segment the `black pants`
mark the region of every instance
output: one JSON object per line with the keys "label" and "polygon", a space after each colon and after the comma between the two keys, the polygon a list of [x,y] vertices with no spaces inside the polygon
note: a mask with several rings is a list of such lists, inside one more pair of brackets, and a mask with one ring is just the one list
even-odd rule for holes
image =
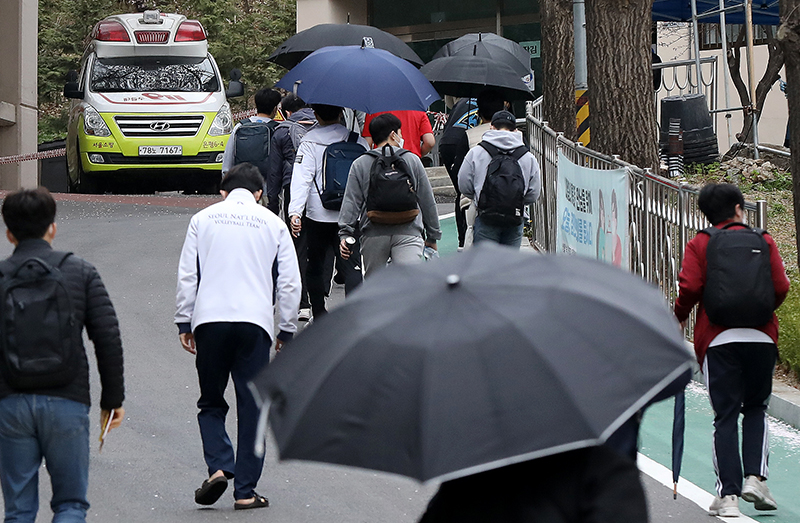
{"label": "black pants", "polygon": [[[197,403],[199,409],[198,418],[204,453],[209,475],[221,469],[229,478],[234,477],[234,499],[246,499],[251,497],[262,472],[264,459],[255,455],[255,442],[259,415],[259,411],[252,393],[248,388],[248,383],[269,361],[271,342],[270,337],[264,329],[254,324],[242,322],[215,322],[198,325],[194,332],[197,350],[196,363],[200,388],[200,398]],[[231,377],[233,381],[236,395],[237,417],[237,443],[235,452],[225,427],[225,420],[229,407],[223,395]]]}
{"label": "black pants", "polygon": [[330,272],[327,268],[332,267],[334,259],[338,258],[338,268],[343,273],[345,289],[347,295],[360,284],[362,279],[360,256],[360,249],[358,241],[354,247],[353,253],[348,260],[341,259],[339,248],[338,224],[334,222],[317,222],[307,217],[303,227],[307,231],[308,253],[308,264],[306,272],[306,282],[313,315],[318,317],[326,313],[325,298],[330,289]]}
{"label": "black pants", "polygon": [[[308,245],[307,236],[308,238],[307,225],[308,220],[304,215],[301,219],[302,227],[300,234],[296,237],[292,235],[294,246],[297,254],[302,287],[301,292],[300,309],[306,308],[310,308],[306,282],[307,278],[306,274],[308,262]],[[287,226],[291,227],[287,214]]]}
{"label": "black pants", "polygon": [[463,247],[467,228],[466,217],[466,211],[461,209],[460,200],[461,202],[461,195],[458,183],[458,172],[461,162],[455,165],[457,145],[453,144],[440,144],[439,151],[441,163],[445,166],[456,193],[454,209],[458,235],[458,243],[459,247]]}
{"label": "black pants", "polygon": [[[713,454],[715,470],[717,474],[717,492],[721,496],[734,494],[740,497],[744,475],[768,476],[768,456],[769,450],[766,411],[772,388],[772,376],[777,356],[777,346],[772,343],[757,343],[735,342],[709,348],[705,356],[704,373],[714,414]],[[743,414],[742,430],[741,459],[739,453],[738,430],[739,413]]]}

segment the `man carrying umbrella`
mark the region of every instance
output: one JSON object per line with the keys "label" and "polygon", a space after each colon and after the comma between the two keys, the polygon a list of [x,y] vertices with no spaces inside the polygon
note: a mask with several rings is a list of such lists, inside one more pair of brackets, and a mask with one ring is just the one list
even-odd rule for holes
{"label": "man carrying umbrella", "polygon": [[[766,410],[772,387],[772,376],[777,355],[778,321],[774,311],[784,300],[789,288],[789,282],[776,245],[768,233],[744,226],[744,199],[738,187],[730,184],[710,184],[701,190],[698,200],[699,208],[713,226],[700,232],[687,244],[680,274],[680,291],[674,307],[676,318],[684,324],[695,304],[699,303],[694,332],[694,346],[698,362],[702,366],[714,414],[713,450],[715,471],[717,475],[717,495],[709,508],[710,516],[739,517],[738,496],[754,504],[756,510],[774,510],[778,507],[766,484],[768,473],[768,440]],[[742,457],[738,447],[738,420],[742,413]],[[725,296],[723,314],[719,314],[719,302],[716,297]],[[729,237],[737,244],[723,249]],[[734,276],[734,282],[725,281],[726,273]],[[732,260],[733,270],[721,260]],[[766,297],[766,306],[760,305]]]}
{"label": "man carrying umbrella", "polygon": [[[340,123],[343,107],[320,104],[312,104],[318,125],[304,136],[297,151],[290,188],[291,200],[289,207],[292,234],[297,236],[306,228],[308,236],[308,263],[306,273],[306,283],[313,317],[317,318],[326,313],[325,296],[330,283],[326,281],[326,267],[332,267],[332,257],[340,257],[339,244],[338,210],[325,208],[317,188],[323,187],[324,161],[327,146],[348,140],[350,131]],[[359,256],[351,256],[346,260],[342,259],[340,267],[344,273],[345,289],[346,294],[352,291],[362,280]],[[358,135],[357,142],[367,151],[367,142]],[[300,221],[305,210],[306,222]]]}

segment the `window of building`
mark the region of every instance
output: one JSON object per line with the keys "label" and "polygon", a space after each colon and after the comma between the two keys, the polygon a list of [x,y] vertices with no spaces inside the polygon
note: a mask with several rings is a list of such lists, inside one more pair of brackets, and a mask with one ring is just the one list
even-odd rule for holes
{"label": "window of building", "polygon": [[[700,50],[706,50],[721,49],[722,46],[720,24],[699,24],[700,42]],[[740,37],[744,38],[745,27],[741,24],[730,24],[726,26],[727,38],[727,42],[731,43],[737,41]],[[768,31],[772,30],[767,26],[758,25],[754,27],[753,38],[754,36],[754,45],[762,45],[767,43],[768,39]]]}

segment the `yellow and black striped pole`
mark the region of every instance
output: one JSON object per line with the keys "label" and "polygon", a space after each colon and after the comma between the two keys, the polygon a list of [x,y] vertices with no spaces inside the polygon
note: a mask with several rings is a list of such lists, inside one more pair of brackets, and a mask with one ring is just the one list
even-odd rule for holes
{"label": "yellow and black striped pole", "polygon": [[576,89],[575,93],[576,105],[576,119],[577,139],[586,147],[590,142],[590,121],[588,89]]}

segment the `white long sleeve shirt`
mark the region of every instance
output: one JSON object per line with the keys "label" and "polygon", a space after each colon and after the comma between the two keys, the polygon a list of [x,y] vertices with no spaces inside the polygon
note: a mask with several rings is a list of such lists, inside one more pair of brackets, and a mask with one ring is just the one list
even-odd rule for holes
{"label": "white long sleeve shirt", "polygon": [[[321,189],[323,185],[322,172],[324,153],[327,146],[334,143],[348,140],[350,132],[347,128],[339,124],[333,124],[322,127],[316,127],[305,134],[297,150],[290,189],[291,199],[289,210],[290,215],[302,216],[304,209],[307,217],[317,222],[323,222],[334,223],[338,222],[339,210],[330,210],[323,207],[317,188]],[[359,136],[358,143],[364,147],[365,153],[368,149],[367,142],[363,137]]]}
{"label": "white long sleeve shirt", "polygon": [[289,231],[284,222],[271,212],[257,203],[252,193],[244,188],[232,190],[226,199],[195,214],[189,224],[179,263],[175,321],[181,330],[189,323],[192,331],[199,325],[212,322],[247,322],[261,326],[274,341],[273,265],[277,260],[277,298],[280,331],[287,333],[296,333],[297,314],[300,300],[301,282],[296,253]]}

